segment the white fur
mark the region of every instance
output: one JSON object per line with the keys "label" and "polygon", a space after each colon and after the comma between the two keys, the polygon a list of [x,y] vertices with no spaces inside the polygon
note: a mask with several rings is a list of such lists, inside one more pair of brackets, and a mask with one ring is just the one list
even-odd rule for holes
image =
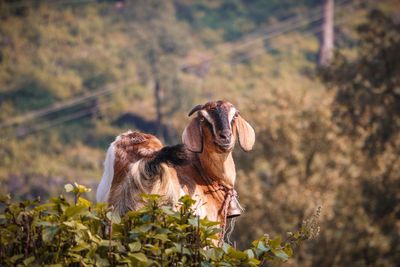
{"label": "white fur", "polygon": [[232,107],[231,108],[229,112],[229,118],[228,116],[229,122],[231,122],[233,118],[236,113],[236,108]]}
{"label": "white fur", "polygon": [[[131,175],[131,177],[127,177],[127,179],[128,181],[132,179],[132,180],[137,187],[140,191],[139,193],[145,193],[149,194],[151,192],[148,192],[145,188],[142,183],[142,173],[140,170],[141,165],[143,165],[142,162],[142,160],[138,160],[137,162],[130,164],[129,169],[129,171]],[[146,175],[145,179],[149,179]]]}
{"label": "white fur", "polygon": [[202,115],[202,116],[206,118],[210,124],[214,125],[214,121],[212,117],[209,115],[207,110],[200,110],[200,112]]}
{"label": "white fur", "polygon": [[107,151],[106,158],[104,162],[104,170],[102,178],[96,192],[96,198],[97,202],[107,202],[108,200],[109,195],[113,179],[114,174],[115,152],[115,147],[114,143],[119,139],[117,138],[110,146]]}

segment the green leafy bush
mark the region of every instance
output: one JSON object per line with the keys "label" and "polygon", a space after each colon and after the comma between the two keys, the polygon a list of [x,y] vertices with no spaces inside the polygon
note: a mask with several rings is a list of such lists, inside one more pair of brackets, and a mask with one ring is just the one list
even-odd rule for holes
{"label": "green leafy bush", "polygon": [[121,217],[104,203],[94,204],[80,196],[91,189],[77,184],[67,184],[64,189],[73,194],[75,200],[69,201],[63,196],[51,199],[48,203],[40,204],[39,199],[32,201],[12,202],[10,196],[1,196],[0,201],[1,205],[0,222],[0,265],[13,266],[202,266],[257,266],[266,260],[276,260],[285,261],[292,257],[294,248],[299,242],[315,235],[317,230],[316,221],[318,214],[305,223],[297,233],[289,233],[289,237],[283,242],[280,237],[272,239],[266,235],[252,243],[252,247],[243,251],[238,250],[226,243],[221,246],[216,246],[221,230],[217,223],[205,219],[201,219],[193,213],[194,200],[187,196],[180,198],[180,207],[176,210],[163,204],[158,195],[144,195],[144,207],[136,211],[132,211]]}

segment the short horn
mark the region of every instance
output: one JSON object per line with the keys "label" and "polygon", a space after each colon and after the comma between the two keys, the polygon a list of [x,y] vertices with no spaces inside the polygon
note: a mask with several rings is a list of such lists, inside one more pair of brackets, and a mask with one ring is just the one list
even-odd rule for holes
{"label": "short horn", "polygon": [[204,108],[204,105],[198,105],[196,106],[190,111],[188,115],[189,117],[195,112],[200,110]]}

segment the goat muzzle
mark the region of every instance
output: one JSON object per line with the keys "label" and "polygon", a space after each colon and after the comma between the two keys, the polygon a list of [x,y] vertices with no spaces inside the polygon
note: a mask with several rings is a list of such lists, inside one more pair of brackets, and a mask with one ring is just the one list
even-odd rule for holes
{"label": "goat muzzle", "polygon": [[230,143],[221,143],[214,141],[214,143],[220,151],[220,152],[224,153],[229,152],[233,149],[234,143],[233,145],[230,141]]}
{"label": "goat muzzle", "polygon": [[218,135],[218,139],[224,142],[229,143],[231,142],[232,133],[231,133],[230,129],[225,129],[221,131],[219,131]]}

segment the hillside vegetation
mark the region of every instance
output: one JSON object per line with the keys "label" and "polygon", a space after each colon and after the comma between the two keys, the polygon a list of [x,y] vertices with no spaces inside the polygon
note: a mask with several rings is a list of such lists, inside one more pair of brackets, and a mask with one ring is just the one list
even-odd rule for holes
{"label": "hillside vegetation", "polygon": [[[256,148],[250,153],[235,151],[235,162],[238,170],[237,189],[245,212],[237,221],[233,237],[239,248],[249,247],[251,242],[266,233],[276,236],[296,228],[321,205],[321,234],[318,239],[302,245],[296,255],[285,264],[292,266],[397,266],[400,261],[400,196],[399,128],[400,92],[400,49],[399,5],[397,0],[375,1],[336,1],[335,26],[336,57],[331,67],[321,70],[316,67],[320,20],[311,21],[312,14],[319,11],[319,1],[245,1],[196,1],[186,0],[164,1],[61,1],[1,1],[0,9],[0,194],[10,193],[17,199],[31,199],[41,195],[42,200],[61,194],[64,183],[76,181],[95,188],[102,174],[102,164],[108,144],[120,133],[130,128],[158,134],[168,144],[180,142],[180,134],[188,121],[187,112],[195,105],[211,99],[225,99],[233,103],[256,130]],[[93,200],[92,192],[87,199]]]}
{"label": "hillside vegetation", "polygon": [[75,266],[242,266],[258,266],[265,261],[286,261],[293,256],[293,250],[297,248],[300,242],[315,237],[318,233],[317,220],[320,215],[316,214],[304,223],[296,233],[290,233],[283,242],[280,236],[273,239],[268,236],[253,241],[251,248],[241,251],[224,242],[219,243],[221,230],[218,223],[200,218],[194,214],[195,201],[188,196],[184,196],[179,200],[178,207],[172,207],[165,204],[160,196],[154,195],[143,196],[143,207],[135,211],[131,211],[121,217],[104,203],[94,204],[82,197],[83,193],[90,192],[89,188],[75,183],[65,185],[66,191],[74,194],[74,202],[68,200],[62,195],[58,198],[52,198],[48,203],[40,204],[40,199],[13,203],[8,196],[0,196],[0,258],[0,264],[10,266]]}

